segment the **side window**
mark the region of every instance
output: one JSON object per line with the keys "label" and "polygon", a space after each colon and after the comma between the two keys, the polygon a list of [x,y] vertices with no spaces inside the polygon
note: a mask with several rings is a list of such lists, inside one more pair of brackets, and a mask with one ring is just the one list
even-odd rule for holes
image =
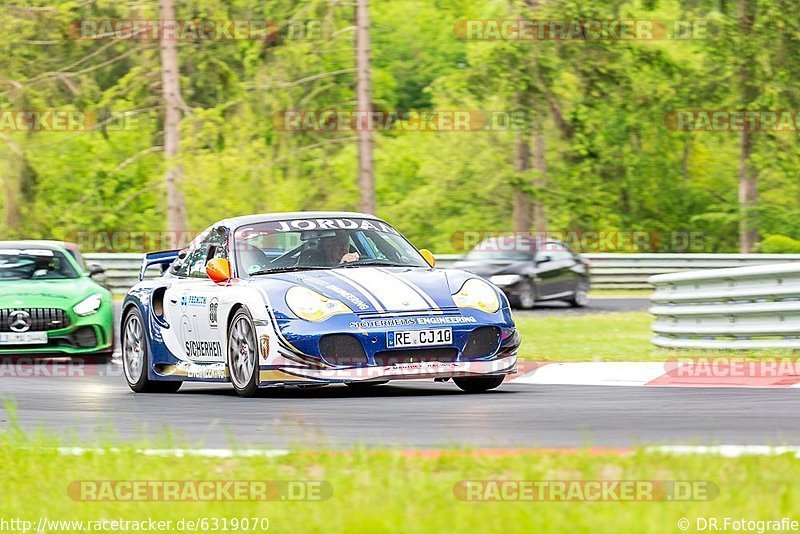
{"label": "side window", "polygon": [[573,259],[573,255],[563,244],[556,242],[549,241],[546,245],[546,251],[554,261],[561,261]]}
{"label": "side window", "polygon": [[217,227],[203,240],[193,254],[187,259],[188,269],[188,276],[194,278],[207,278],[206,269],[206,264],[211,260],[217,258],[229,259],[228,254],[228,238],[227,229],[223,227]]}
{"label": "side window", "polygon": [[194,278],[206,278],[205,268],[209,254],[210,247],[211,247],[210,243],[203,241],[190,256],[188,256],[186,261],[188,266],[188,276]]}
{"label": "side window", "polygon": [[219,227],[211,231],[201,242],[196,243],[192,246],[183,260],[174,264],[170,271],[173,275],[182,277],[203,278],[207,277],[205,270],[206,265],[208,261],[214,258],[221,258],[228,259],[228,249],[227,230],[223,227]]}
{"label": "side window", "polygon": [[187,252],[187,255],[183,259],[179,259],[174,262],[170,268],[170,273],[175,276],[182,277],[188,276],[189,259],[194,254],[194,249],[190,248]]}

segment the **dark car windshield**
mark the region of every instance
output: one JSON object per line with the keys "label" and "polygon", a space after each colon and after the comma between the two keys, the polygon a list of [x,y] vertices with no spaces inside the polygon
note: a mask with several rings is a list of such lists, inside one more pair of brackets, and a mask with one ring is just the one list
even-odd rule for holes
{"label": "dark car windshield", "polygon": [[428,267],[426,261],[412,245],[393,228],[381,221],[371,219],[351,218],[325,218],[321,219],[298,219],[260,223],[240,228],[236,231],[234,245],[240,272],[255,275],[288,270],[306,270],[334,268],[355,268],[363,266],[393,266]]}
{"label": "dark car windshield", "polygon": [[41,280],[74,279],[79,278],[80,274],[73,267],[64,254],[59,251],[47,249],[0,249],[0,282],[16,280]]}
{"label": "dark car windshield", "polygon": [[513,261],[527,261],[532,260],[535,247],[530,239],[525,239],[515,236],[507,237],[495,237],[484,240],[480,243],[467,254],[466,259],[472,261],[500,260]]}

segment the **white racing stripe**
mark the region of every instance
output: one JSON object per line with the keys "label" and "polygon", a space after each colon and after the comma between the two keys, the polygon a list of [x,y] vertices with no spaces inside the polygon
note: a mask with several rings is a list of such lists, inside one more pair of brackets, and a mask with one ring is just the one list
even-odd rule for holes
{"label": "white racing stripe", "polygon": [[400,277],[384,269],[379,269],[380,271],[389,276],[391,276],[410,287],[422,297],[428,304],[431,310],[440,310],[438,305],[429,294],[428,294],[421,288],[419,286],[408,280]]}
{"label": "white racing stripe", "polygon": [[379,302],[372,293],[352,279],[335,270],[331,270],[330,273],[337,278],[359,291],[372,305],[378,313],[385,313],[386,310],[380,301]]}
{"label": "white racing stripe", "polygon": [[416,310],[427,310],[432,307],[424,298],[401,278],[384,272],[379,269],[371,267],[363,267],[358,269],[340,270],[335,273],[344,277],[348,280],[361,286],[378,299],[386,310],[393,311]]}

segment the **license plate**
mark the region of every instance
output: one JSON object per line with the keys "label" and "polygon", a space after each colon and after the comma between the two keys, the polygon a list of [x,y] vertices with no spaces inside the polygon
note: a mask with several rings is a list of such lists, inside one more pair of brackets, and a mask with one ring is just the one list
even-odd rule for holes
{"label": "license plate", "polygon": [[28,332],[26,333],[0,333],[0,345],[35,344],[46,344],[48,341],[46,332]]}
{"label": "license plate", "polygon": [[387,344],[388,348],[422,346],[441,345],[447,345],[452,344],[452,329],[447,328],[441,329],[420,330],[410,331],[396,331],[387,333]]}

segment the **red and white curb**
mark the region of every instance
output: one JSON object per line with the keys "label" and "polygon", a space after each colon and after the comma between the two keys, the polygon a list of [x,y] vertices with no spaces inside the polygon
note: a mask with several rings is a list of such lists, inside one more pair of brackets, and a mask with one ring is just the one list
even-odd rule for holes
{"label": "red and white curb", "polygon": [[507,382],[515,384],[544,385],[685,387],[800,388],[800,360],[787,363],[763,361],[721,361],[710,360],[693,362],[585,362],[569,363],[519,362],[520,372],[507,378]]}

